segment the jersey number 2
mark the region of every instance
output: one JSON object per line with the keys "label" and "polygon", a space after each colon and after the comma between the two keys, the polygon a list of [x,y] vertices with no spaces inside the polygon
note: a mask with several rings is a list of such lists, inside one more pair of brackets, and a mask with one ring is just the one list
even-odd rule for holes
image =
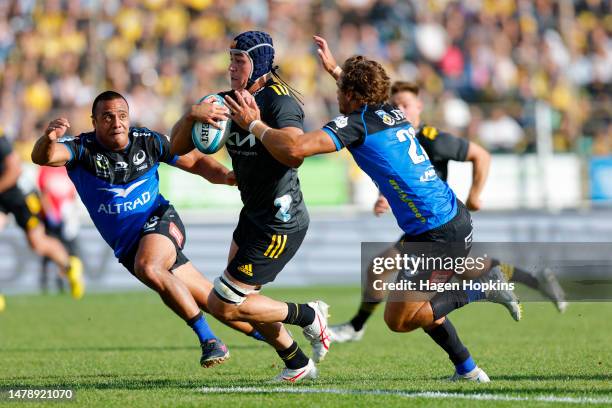
{"label": "jersey number 2", "polygon": [[[414,132],[414,128],[409,129],[400,129],[396,134],[396,136],[400,142],[410,141],[410,145],[408,151],[410,157],[414,164],[418,164],[423,162],[426,160],[430,160],[425,150],[419,145]],[[416,151],[420,148],[421,154]]]}

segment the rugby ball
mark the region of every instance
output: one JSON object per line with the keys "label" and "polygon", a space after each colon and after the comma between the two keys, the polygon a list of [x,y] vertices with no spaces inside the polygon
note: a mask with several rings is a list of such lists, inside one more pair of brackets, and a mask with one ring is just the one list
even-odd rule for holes
{"label": "rugby ball", "polygon": [[[231,119],[217,122],[222,129],[218,129],[209,124],[200,122],[194,122],[192,129],[192,140],[196,148],[203,153],[208,154],[212,154],[220,150],[225,144],[230,133],[231,123]],[[211,94],[205,96],[198,101],[198,103],[203,102],[217,104],[225,106],[224,99],[220,96],[216,94]]]}

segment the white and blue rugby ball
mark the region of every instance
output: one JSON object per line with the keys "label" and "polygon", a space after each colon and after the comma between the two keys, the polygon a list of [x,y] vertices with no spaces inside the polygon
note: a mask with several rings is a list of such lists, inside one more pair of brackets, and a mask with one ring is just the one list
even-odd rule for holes
{"label": "white and blue rugby ball", "polygon": [[[192,140],[196,148],[203,153],[208,154],[212,154],[220,150],[224,145],[229,137],[231,125],[231,119],[217,122],[222,129],[218,129],[209,124],[200,122],[194,122],[192,129]],[[198,103],[203,102],[217,104],[225,106],[224,98],[216,94],[211,94],[205,96],[198,101]]]}

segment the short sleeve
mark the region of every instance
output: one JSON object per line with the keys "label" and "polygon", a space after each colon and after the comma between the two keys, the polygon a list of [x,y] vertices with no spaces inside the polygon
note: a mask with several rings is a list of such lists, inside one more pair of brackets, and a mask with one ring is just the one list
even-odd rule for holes
{"label": "short sleeve", "polygon": [[354,113],[348,116],[341,115],[335,118],[327,124],[323,126],[322,130],[328,134],[334,142],[336,146],[336,150],[340,150],[344,147],[352,147],[362,144],[365,138],[365,129],[363,119],[359,113]]}
{"label": "short sleeve", "polygon": [[70,158],[66,164],[69,167],[73,165],[78,162],[81,158],[83,154],[83,150],[82,141],[80,137],[68,136],[64,136],[60,138],[59,137],[58,142],[66,147],[70,153]]}
{"label": "short sleeve", "polygon": [[435,127],[425,126],[421,131],[425,139],[429,139],[428,147],[427,151],[432,160],[441,160],[446,161],[450,160],[457,161],[466,161],[469,144],[467,140],[450,134],[445,132],[440,132]]}
{"label": "short sleeve", "polygon": [[291,95],[279,95],[272,98],[266,110],[266,114],[270,119],[266,122],[273,127],[279,129],[287,127],[295,127],[303,130],[304,126],[304,112],[296,100]]}
{"label": "short sleeve", "polygon": [[178,156],[171,153],[171,144],[170,139],[168,135],[162,134],[157,132],[151,131],[151,133],[155,141],[155,150],[158,156],[158,161],[168,163],[166,164],[174,165],[178,159]]}

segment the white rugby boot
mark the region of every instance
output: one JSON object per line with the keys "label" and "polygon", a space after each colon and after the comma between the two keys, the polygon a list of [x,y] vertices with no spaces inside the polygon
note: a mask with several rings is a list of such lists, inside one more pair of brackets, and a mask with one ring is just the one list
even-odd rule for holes
{"label": "white rugby boot", "polygon": [[365,324],[360,331],[356,331],[353,326],[350,322],[346,322],[346,323],[335,325],[329,327],[330,338],[331,342],[342,343],[348,342],[359,341],[362,339],[365,332]]}
{"label": "white rugby boot", "polygon": [[480,383],[486,383],[490,382],[488,375],[480,368],[477,365],[473,370],[467,373],[463,374],[458,374],[456,371],[453,376],[448,379],[451,381],[470,381]]}
{"label": "white rugby boot", "polygon": [[544,268],[535,276],[540,284],[539,291],[547,297],[551,299],[560,313],[564,313],[567,308],[568,304],[566,300],[565,293],[553,272],[550,268]]}
{"label": "white rugby boot", "polygon": [[[503,305],[511,315],[514,320],[518,322],[522,317],[522,306],[517,296],[510,290],[485,290],[485,296],[486,300]],[[508,283],[499,265],[494,267],[484,275],[479,278],[479,281],[483,283]]]}
{"label": "white rugby boot", "polygon": [[307,365],[301,368],[297,369],[290,369],[286,367],[282,369],[281,373],[271,380],[270,382],[276,382],[293,383],[312,380],[316,379],[318,375],[318,371],[312,359],[309,359]]}
{"label": "white rugby boot", "polygon": [[303,334],[310,343],[312,347],[313,359],[317,363],[323,360],[329,350],[330,344],[330,335],[327,321],[328,317],[328,312],[329,306],[324,302],[319,300],[307,304],[315,310],[315,318],[313,323],[303,328]]}

